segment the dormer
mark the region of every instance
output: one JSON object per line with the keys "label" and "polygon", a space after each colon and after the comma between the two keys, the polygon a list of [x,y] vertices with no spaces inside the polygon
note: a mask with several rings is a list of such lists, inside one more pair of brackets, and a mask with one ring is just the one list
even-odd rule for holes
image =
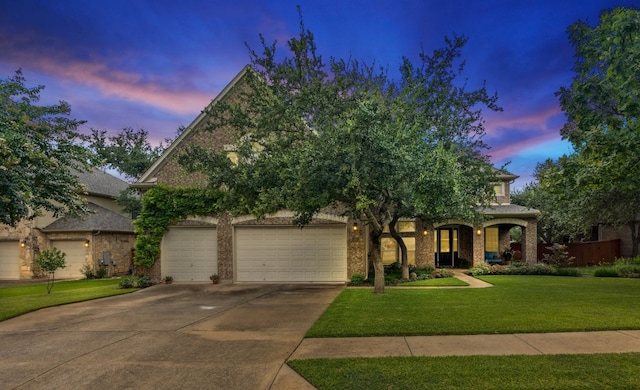
{"label": "dormer", "polygon": [[511,174],[505,171],[496,175],[498,181],[494,183],[494,191],[496,196],[496,200],[497,204],[510,204],[510,186],[519,176]]}

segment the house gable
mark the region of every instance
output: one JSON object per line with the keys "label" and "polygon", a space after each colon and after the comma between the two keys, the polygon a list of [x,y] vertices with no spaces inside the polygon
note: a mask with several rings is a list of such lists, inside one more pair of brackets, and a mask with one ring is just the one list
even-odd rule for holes
{"label": "house gable", "polygon": [[191,145],[196,145],[203,148],[218,151],[224,150],[224,146],[232,143],[233,138],[229,129],[217,129],[213,131],[206,131],[208,109],[217,103],[226,99],[233,99],[237,96],[236,87],[241,84],[244,77],[251,68],[248,64],[233,79],[174,141],[141,177],[137,182],[131,186],[143,189],[158,184],[165,184],[174,186],[195,187],[202,187],[206,185],[207,177],[201,173],[187,173],[180,165],[178,160],[181,154]]}

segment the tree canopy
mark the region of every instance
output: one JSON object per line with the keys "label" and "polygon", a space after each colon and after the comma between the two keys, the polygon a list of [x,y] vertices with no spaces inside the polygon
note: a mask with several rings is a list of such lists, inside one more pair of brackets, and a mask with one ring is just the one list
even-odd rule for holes
{"label": "tree canopy", "polygon": [[[144,173],[160,156],[165,151],[165,146],[171,143],[173,139],[166,139],[157,146],[153,146],[148,139],[149,132],[143,129],[134,130],[133,128],[129,127],[112,136],[107,136],[107,130],[91,129],[91,133],[88,140],[89,146],[101,160],[101,164],[105,165],[110,168],[114,169],[129,179],[139,179]],[[181,128],[178,133],[183,129]]]}
{"label": "tree canopy", "polygon": [[571,142],[576,152],[559,160],[558,165],[545,173],[543,184],[561,194],[567,204],[578,205],[573,216],[585,225],[606,224],[617,226],[628,225],[631,231],[634,255],[638,253],[640,200],[640,161],[638,154],[640,135],[640,12],[636,9],[620,7],[602,12],[598,24],[592,27],[586,22],[580,20],[568,28],[569,39],[575,49],[574,77],[571,86],[561,88],[557,93],[567,121],[561,132],[562,136]]}
{"label": "tree canopy", "polygon": [[48,106],[37,106],[43,86],[27,87],[22,73],[19,69],[13,77],[0,80],[0,223],[14,225],[23,218],[32,218],[45,210],[57,215],[78,215],[87,211],[83,203],[83,194],[87,190],[77,181],[76,172],[86,170],[92,155],[81,143],[82,137],[78,132],[78,128],[83,122],[70,118],[70,106],[64,101]]}
{"label": "tree canopy", "polygon": [[[318,211],[331,206],[345,207],[348,213],[365,221],[369,228],[370,249],[375,271],[375,292],[383,292],[384,274],[379,247],[383,228],[395,218],[419,218],[433,222],[455,217],[476,220],[482,217],[478,207],[493,198],[491,182],[495,175],[493,168],[484,154],[482,108],[498,110],[497,97],[489,95],[484,87],[468,91],[465,82],[459,80],[465,64],[460,58],[466,38],[457,36],[445,39],[445,46],[429,55],[421,52],[417,64],[404,57],[400,66],[398,80],[392,79],[386,70],[354,60],[331,59],[327,67],[317,51],[313,34],[305,29],[301,16],[299,36],[288,41],[289,56],[276,55],[276,44],[267,44],[261,35],[262,51],[250,50],[252,69],[247,73],[238,98],[218,102],[207,110],[210,131],[228,127],[235,129],[235,142],[231,150],[214,151],[194,146],[180,160],[189,169],[207,173],[211,187],[224,190],[228,200],[225,204],[237,213],[250,213],[259,217],[284,209],[294,211],[298,224],[305,225]],[[231,151],[236,158],[228,158]]]}

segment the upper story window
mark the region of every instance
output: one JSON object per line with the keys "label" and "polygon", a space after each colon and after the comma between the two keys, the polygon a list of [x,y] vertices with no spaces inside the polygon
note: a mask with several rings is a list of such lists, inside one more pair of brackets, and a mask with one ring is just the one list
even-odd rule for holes
{"label": "upper story window", "polygon": [[236,151],[235,150],[234,145],[226,144],[228,145],[224,145],[224,150],[227,154],[227,158],[234,164],[232,165],[237,165],[238,163],[238,155]]}
{"label": "upper story window", "polygon": [[505,183],[501,183],[503,182],[499,183],[494,183],[493,187],[496,196],[505,196],[506,194],[505,187]]}
{"label": "upper story window", "polygon": [[[236,146],[232,144],[225,144],[223,148],[226,153],[227,157],[234,165],[238,165],[239,159],[239,155]],[[251,146],[251,150],[253,154],[253,159],[257,159],[259,153],[264,150],[264,146],[263,146],[257,142],[252,142]],[[253,160],[249,157],[249,161]]]}

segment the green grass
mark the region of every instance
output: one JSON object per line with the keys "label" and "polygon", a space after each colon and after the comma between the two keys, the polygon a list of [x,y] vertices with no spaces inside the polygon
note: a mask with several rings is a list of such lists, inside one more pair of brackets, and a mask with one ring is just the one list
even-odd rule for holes
{"label": "green grass", "polygon": [[421,286],[431,287],[434,286],[438,287],[439,286],[467,286],[469,285],[465,282],[453,277],[447,278],[436,278],[423,280],[419,280],[400,284],[396,285],[399,287],[408,286],[408,287]]}
{"label": "green grass", "polygon": [[340,389],[487,389],[640,389],[640,377],[637,373],[640,368],[640,354],[636,353],[621,354],[571,355],[502,356],[430,357],[398,357],[294,360],[287,363],[320,390]]}
{"label": "green grass", "polygon": [[46,283],[40,284],[32,284],[24,286],[6,287],[0,288],[0,301],[3,303],[0,306],[0,321],[15,317],[42,308],[89,300],[128,293],[138,289],[120,289],[118,286],[119,279],[99,279],[97,280],[84,280],[56,282],[52,289],[51,294],[47,294]]}
{"label": "green grass", "polygon": [[492,283],[494,287],[478,289],[415,289],[387,288],[384,294],[376,295],[371,288],[363,289],[345,289],[306,334],[308,337],[383,336],[512,333],[611,330],[622,329],[640,329],[640,279],[602,278],[582,278],[543,276],[482,276],[483,280]]}

